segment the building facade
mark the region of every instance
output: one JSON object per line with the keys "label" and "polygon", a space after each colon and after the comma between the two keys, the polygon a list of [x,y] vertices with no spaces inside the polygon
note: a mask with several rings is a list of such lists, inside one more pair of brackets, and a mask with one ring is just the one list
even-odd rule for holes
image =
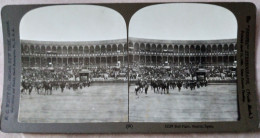
{"label": "building facade", "polygon": [[172,40],[161,40],[137,38],[129,38],[129,44],[127,47],[127,40],[123,39],[99,41],[73,42],[64,42],[42,41],[21,40],[22,64],[23,67],[64,67],[68,66],[83,67],[81,66],[90,67],[94,67],[115,66],[119,61],[121,66],[126,66],[135,63],[142,65],[153,66],[162,66],[165,62],[172,66],[179,66],[191,63],[196,64],[200,64],[203,66],[216,66],[214,65],[233,66],[236,62],[236,56],[237,52],[236,39],[210,40],[178,40],[180,41]]}

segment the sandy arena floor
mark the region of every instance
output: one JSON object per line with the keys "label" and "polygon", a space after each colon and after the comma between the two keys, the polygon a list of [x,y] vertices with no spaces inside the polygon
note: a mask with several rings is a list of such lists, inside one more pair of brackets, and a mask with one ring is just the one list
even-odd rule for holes
{"label": "sandy arena floor", "polygon": [[[21,95],[19,115],[19,122],[30,123],[73,123],[96,122],[128,122],[128,94],[127,83],[107,83],[105,84],[95,84],[90,87],[88,87],[74,91],[65,89],[65,90],[62,94],[59,89],[53,91],[53,95],[39,95],[34,92],[30,95]],[[190,122],[213,121],[234,121],[238,119],[236,93],[236,84],[230,84],[228,85],[211,85],[191,91],[188,89],[182,89],[179,93],[177,89],[170,89],[170,94],[162,94],[154,93],[149,86],[148,94],[142,93],[135,95],[134,90],[134,86],[130,86],[129,101],[129,122]]]}

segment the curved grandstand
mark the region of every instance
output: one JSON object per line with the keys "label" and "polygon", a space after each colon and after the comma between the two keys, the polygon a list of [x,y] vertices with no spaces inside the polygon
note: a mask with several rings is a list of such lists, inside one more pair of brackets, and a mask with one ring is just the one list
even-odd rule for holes
{"label": "curved grandstand", "polygon": [[[80,67],[85,66],[86,68],[108,66],[115,66],[120,60],[121,66],[126,66],[135,62],[137,62],[142,65],[160,66],[167,62],[168,62],[170,66],[179,66],[191,63],[201,64],[203,66],[212,66],[216,65],[221,66],[234,66],[236,59],[237,48],[236,47],[236,39],[210,40],[181,41],[171,40],[161,40],[137,38],[129,38],[129,48],[127,48],[126,39],[110,40],[101,41],[73,42],[38,41],[26,40],[21,40],[22,58],[22,67],[62,67],[71,66]],[[127,59],[129,54],[129,60]]]}

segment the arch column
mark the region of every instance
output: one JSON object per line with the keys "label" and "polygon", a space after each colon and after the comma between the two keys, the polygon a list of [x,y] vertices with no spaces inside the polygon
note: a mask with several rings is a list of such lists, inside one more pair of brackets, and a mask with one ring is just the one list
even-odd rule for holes
{"label": "arch column", "polygon": [[[118,44],[116,44],[116,49],[117,47],[116,54],[117,58],[116,65],[118,62]],[[121,63],[120,62],[120,64],[121,64]]]}
{"label": "arch column", "polygon": [[69,48],[70,47],[66,46],[67,50],[67,57],[66,55],[67,59],[67,67],[69,64],[69,56],[68,52]]}
{"label": "arch column", "polygon": [[178,58],[178,66],[180,66],[180,56],[179,49],[180,45],[176,46],[178,47],[178,54],[177,52]]}
{"label": "arch column", "polygon": [[41,58],[42,57],[41,52],[41,47],[39,45],[40,55],[39,53],[40,59],[40,69],[42,67],[42,63]]}
{"label": "arch column", "polygon": [[199,45],[200,49],[200,54],[199,52],[200,58],[199,57],[200,61],[200,63],[199,61],[200,65],[202,65],[202,61],[201,63],[202,57],[201,58],[202,52],[201,50],[202,46],[203,45]]}
{"label": "arch column", "polygon": [[105,55],[104,55],[106,62],[105,60],[105,65],[107,69],[107,53],[108,55],[107,49],[107,45],[103,45],[105,46]]}
{"label": "arch column", "polygon": [[125,51],[124,44],[121,44],[123,48],[122,54],[123,52],[122,56],[123,60],[122,58],[123,64],[122,62],[123,66],[125,66],[124,61],[125,55]]}
{"label": "arch column", "polygon": [[230,57],[230,53],[229,55],[230,51],[229,52],[230,45],[228,45],[227,56],[228,59],[227,60],[228,64],[227,62],[227,66],[230,66],[230,61],[229,63],[230,59],[229,61]]}
{"label": "arch column", "polygon": [[190,58],[191,53],[190,52],[190,47],[192,46],[188,45],[189,49],[189,55],[188,53],[189,57],[189,65],[191,63]]}
{"label": "arch column", "polygon": [[212,51],[213,45],[210,45],[211,49],[210,56],[211,61],[210,62],[211,67],[213,63],[213,54],[212,56],[213,52],[212,53],[213,49]]}

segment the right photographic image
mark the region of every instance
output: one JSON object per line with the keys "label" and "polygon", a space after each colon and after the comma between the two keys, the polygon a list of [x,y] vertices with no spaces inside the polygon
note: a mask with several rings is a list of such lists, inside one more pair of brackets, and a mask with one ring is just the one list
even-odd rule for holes
{"label": "right photographic image", "polygon": [[237,61],[236,57],[237,53],[237,20],[233,13],[229,10],[223,7],[209,4],[177,3],[173,4],[161,4],[145,7],[139,10],[132,16],[129,26],[128,50],[129,72],[129,122],[214,122],[235,121],[239,120],[239,115],[237,93]]}

